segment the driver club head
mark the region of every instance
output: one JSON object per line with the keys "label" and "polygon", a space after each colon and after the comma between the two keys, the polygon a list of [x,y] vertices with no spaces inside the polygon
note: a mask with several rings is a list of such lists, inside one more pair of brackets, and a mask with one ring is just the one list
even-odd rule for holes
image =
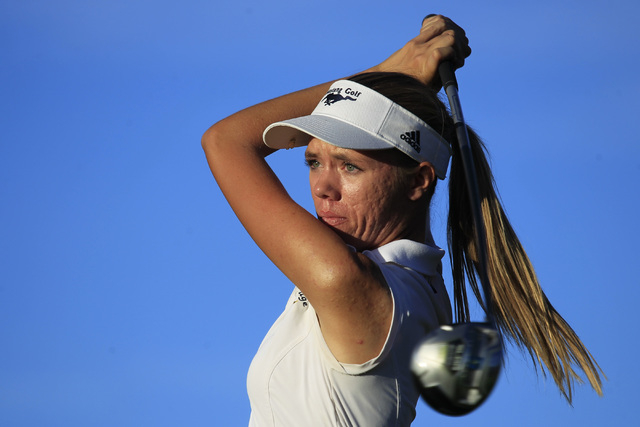
{"label": "driver club head", "polygon": [[419,385],[422,396],[428,405],[444,415],[459,416],[467,414],[481,405],[491,392],[497,380],[502,362],[502,344],[500,334],[491,323],[470,322],[443,326],[435,330],[418,343],[411,359],[411,369]]}

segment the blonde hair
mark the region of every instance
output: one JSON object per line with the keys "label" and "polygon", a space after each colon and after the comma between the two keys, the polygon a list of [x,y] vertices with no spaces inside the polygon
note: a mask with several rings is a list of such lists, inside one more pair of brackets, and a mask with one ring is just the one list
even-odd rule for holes
{"label": "blonde hair", "polygon": [[[488,291],[491,299],[490,312],[502,334],[520,348],[527,350],[535,366],[548,371],[567,400],[571,403],[574,384],[583,380],[573,367],[583,371],[594,390],[601,396],[604,373],[574,331],[550,303],[540,286],[533,267],[506,215],[498,197],[492,172],[486,158],[484,145],[476,133],[470,127],[468,130],[481,198],[484,223],[487,234]],[[453,279],[455,321],[461,322],[470,321],[466,284],[467,280],[475,296],[485,310],[477,278],[479,273],[475,231],[463,169],[459,155],[453,121],[446,107],[433,90],[411,77],[396,73],[366,73],[351,79],[377,91],[420,117],[452,144],[453,152],[449,182],[449,212],[447,232]]]}
{"label": "blonde hair", "polygon": [[[469,129],[469,134],[482,204],[482,210],[487,239],[489,290],[492,301],[491,312],[503,334],[507,336],[519,347],[527,350],[535,366],[546,368],[567,400],[571,402],[574,381],[583,382],[573,366],[580,368],[595,391],[602,396],[601,369],[577,335],[552,305],[541,288],[533,266],[510,223],[498,198],[492,173],[486,158],[484,145],[474,131]],[[482,303],[477,278],[477,251],[475,239],[475,226],[466,213],[470,210],[466,185],[460,161],[454,154],[449,183],[449,200],[448,239],[454,284],[454,305],[457,320],[463,322],[469,320],[469,307],[465,287],[465,276],[477,299]]]}

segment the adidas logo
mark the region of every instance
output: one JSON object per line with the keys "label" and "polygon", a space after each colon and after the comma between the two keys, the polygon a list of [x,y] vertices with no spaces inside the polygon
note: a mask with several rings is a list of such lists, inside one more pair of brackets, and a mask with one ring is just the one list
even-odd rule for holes
{"label": "adidas logo", "polygon": [[419,153],[421,151],[420,140],[420,132],[418,131],[408,131],[410,132],[406,132],[400,136],[401,139],[406,142]]}

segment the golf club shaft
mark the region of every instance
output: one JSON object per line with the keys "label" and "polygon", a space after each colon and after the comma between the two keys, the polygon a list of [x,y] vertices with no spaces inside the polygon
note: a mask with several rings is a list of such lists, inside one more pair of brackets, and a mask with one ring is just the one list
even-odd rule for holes
{"label": "golf club shaft", "polygon": [[458,94],[458,86],[456,77],[451,62],[445,61],[439,65],[439,74],[446,94],[448,98],[456,132],[460,154],[470,199],[472,217],[475,225],[478,258],[476,266],[484,293],[487,321],[494,324],[490,308],[492,303],[489,289],[490,285],[488,274],[487,244],[486,235],[482,212],[481,200],[473,157],[467,129],[463,115]]}

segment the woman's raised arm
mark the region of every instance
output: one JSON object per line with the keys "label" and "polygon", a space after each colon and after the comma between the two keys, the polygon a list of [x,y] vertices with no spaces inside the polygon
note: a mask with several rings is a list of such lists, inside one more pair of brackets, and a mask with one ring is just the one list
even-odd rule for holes
{"label": "woman's raised arm", "polygon": [[[212,173],[231,207],[255,242],[271,260],[307,297],[317,312],[325,340],[338,360],[347,363],[361,363],[375,357],[383,346],[388,330],[392,313],[392,304],[389,291],[376,265],[365,256],[351,250],[337,234],[292,200],[264,158],[274,151],[263,144],[262,133],[270,123],[310,114],[332,83],[325,83],[271,100],[245,109],[213,125],[203,136],[202,142]],[[469,53],[464,33],[458,38],[459,28],[445,18],[437,16],[425,21],[420,34],[383,63],[370,71],[398,71],[413,75],[425,82],[430,82],[436,74],[439,61],[449,58],[460,64]]]}

